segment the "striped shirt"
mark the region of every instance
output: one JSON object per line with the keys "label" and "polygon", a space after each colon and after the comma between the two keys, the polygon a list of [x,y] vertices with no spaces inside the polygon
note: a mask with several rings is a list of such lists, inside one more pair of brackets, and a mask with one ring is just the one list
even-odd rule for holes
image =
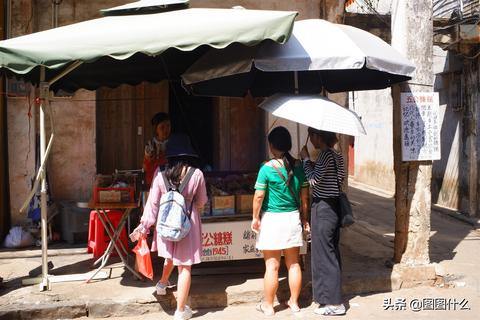
{"label": "striped shirt", "polygon": [[[318,198],[331,198],[339,196],[339,184],[341,185],[345,177],[344,163],[343,156],[339,153],[332,149],[321,152],[316,162],[314,163],[310,160],[304,161],[304,169],[306,177],[312,189],[312,196]],[[335,163],[336,162],[338,173],[336,172]]]}

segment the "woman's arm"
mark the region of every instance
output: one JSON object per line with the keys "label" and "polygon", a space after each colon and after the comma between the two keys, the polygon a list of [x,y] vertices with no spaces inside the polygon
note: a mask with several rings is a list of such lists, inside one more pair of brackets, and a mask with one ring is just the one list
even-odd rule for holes
{"label": "woman's arm", "polygon": [[305,188],[302,188],[300,193],[301,201],[301,206],[300,211],[302,224],[304,228],[304,230],[308,232],[310,231],[309,220],[309,188],[307,187],[303,187]]}
{"label": "woman's arm", "polygon": [[149,229],[152,225],[156,224],[160,203],[160,199],[162,195],[159,179],[163,179],[160,172],[155,175],[148,197],[139,225],[137,227],[132,233],[129,237],[134,240],[138,239],[138,236],[141,235],[145,236],[149,233]]}
{"label": "woman's arm", "polygon": [[194,198],[194,204],[198,211],[201,212],[203,207],[204,207],[208,200],[206,185],[205,179],[203,173],[200,169],[195,169],[197,170],[195,175],[196,177],[195,193]]}
{"label": "woman's arm", "polygon": [[313,162],[309,160],[304,161],[303,164],[305,174],[306,178],[309,183],[310,186],[313,187],[318,184],[321,183],[322,178],[324,174],[325,163],[325,159],[326,153],[322,152],[317,161]]}
{"label": "woman's arm", "polygon": [[260,230],[260,213],[262,205],[265,195],[265,191],[263,190],[256,190],[254,195],[253,202],[253,214],[251,226],[252,231],[256,232],[257,234]]}

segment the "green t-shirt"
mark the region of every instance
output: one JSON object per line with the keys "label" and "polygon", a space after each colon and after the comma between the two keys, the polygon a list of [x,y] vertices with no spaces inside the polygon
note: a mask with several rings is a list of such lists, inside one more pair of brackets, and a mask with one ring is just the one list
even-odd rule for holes
{"label": "green t-shirt", "polygon": [[274,163],[286,180],[288,176],[286,168],[274,160],[263,163],[260,169],[255,186],[255,190],[262,190],[266,191],[262,206],[262,211],[275,212],[291,212],[299,209],[297,203],[300,205],[300,189],[309,186],[308,182],[306,179],[301,163],[294,167],[293,172],[293,176],[290,182],[290,186],[296,197],[296,201],[285,182],[280,176],[273,166]]}

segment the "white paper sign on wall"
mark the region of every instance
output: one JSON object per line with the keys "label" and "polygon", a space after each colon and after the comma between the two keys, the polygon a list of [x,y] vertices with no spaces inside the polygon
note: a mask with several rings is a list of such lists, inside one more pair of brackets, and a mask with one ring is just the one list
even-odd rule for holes
{"label": "white paper sign on wall", "polygon": [[402,149],[402,161],[415,161],[438,160],[441,158],[441,153],[440,132],[441,130],[439,108],[439,96],[437,92],[410,92],[406,93],[401,93],[401,101]]}

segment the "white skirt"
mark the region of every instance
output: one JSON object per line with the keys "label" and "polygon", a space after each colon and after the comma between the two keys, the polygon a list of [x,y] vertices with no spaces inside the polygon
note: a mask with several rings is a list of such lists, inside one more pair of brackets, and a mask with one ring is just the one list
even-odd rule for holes
{"label": "white skirt", "polygon": [[261,221],[260,232],[257,238],[256,247],[259,250],[279,250],[303,246],[302,231],[302,227],[300,219],[300,214],[298,210],[291,212],[264,212]]}

